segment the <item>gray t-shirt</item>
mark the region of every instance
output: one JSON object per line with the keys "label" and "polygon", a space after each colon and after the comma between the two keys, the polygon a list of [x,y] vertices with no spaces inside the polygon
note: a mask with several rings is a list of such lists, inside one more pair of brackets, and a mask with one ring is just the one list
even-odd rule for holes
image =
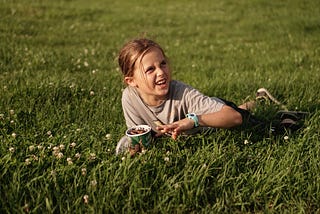
{"label": "gray t-shirt", "polygon": [[[168,99],[159,106],[148,106],[141,98],[135,87],[127,86],[124,90],[122,96],[122,106],[127,127],[129,128],[135,125],[141,125],[143,124],[151,126],[152,130],[156,132],[157,125],[162,124],[168,124],[185,118],[187,113],[194,113],[198,115],[220,111],[225,103],[218,98],[205,96],[197,90],[179,81],[173,80],[170,83]],[[206,129],[204,126],[202,129]]]}

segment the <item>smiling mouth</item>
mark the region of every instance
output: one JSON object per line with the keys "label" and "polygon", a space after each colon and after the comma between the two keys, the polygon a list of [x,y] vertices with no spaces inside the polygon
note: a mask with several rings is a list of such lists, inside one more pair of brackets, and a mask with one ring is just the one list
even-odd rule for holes
{"label": "smiling mouth", "polygon": [[161,85],[159,86],[164,85],[167,83],[166,79],[161,79],[163,80],[160,80],[155,83],[157,85]]}

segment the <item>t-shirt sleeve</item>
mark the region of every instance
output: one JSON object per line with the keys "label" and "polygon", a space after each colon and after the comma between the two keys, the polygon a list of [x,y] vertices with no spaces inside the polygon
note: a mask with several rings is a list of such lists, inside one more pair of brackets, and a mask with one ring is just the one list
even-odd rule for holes
{"label": "t-shirt sleeve", "polygon": [[186,105],[187,105],[188,113],[192,112],[198,114],[202,114],[216,112],[220,111],[225,104],[223,101],[218,98],[214,97],[210,97],[203,94],[197,90],[191,87],[187,87],[185,95]]}
{"label": "t-shirt sleeve", "polygon": [[124,90],[122,96],[122,106],[125,119],[126,123],[126,126],[129,128],[136,125],[143,124],[144,124],[144,120],[140,117],[136,108],[132,102],[132,96],[130,99],[129,93],[131,93],[127,90]]}

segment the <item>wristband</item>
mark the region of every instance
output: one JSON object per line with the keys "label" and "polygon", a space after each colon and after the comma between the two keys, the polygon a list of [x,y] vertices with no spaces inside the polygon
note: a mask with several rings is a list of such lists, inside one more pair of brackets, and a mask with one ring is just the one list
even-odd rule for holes
{"label": "wristband", "polygon": [[188,118],[194,121],[194,126],[195,128],[199,126],[199,121],[197,115],[194,113],[189,113],[185,116]]}

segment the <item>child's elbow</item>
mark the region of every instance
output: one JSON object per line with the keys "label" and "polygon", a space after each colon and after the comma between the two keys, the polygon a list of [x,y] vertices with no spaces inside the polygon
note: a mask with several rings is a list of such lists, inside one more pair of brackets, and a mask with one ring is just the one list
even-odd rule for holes
{"label": "child's elbow", "polygon": [[242,125],[243,121],[242,115],[238,112],[235,112],[234,119],[234,126],[238,126]]}

